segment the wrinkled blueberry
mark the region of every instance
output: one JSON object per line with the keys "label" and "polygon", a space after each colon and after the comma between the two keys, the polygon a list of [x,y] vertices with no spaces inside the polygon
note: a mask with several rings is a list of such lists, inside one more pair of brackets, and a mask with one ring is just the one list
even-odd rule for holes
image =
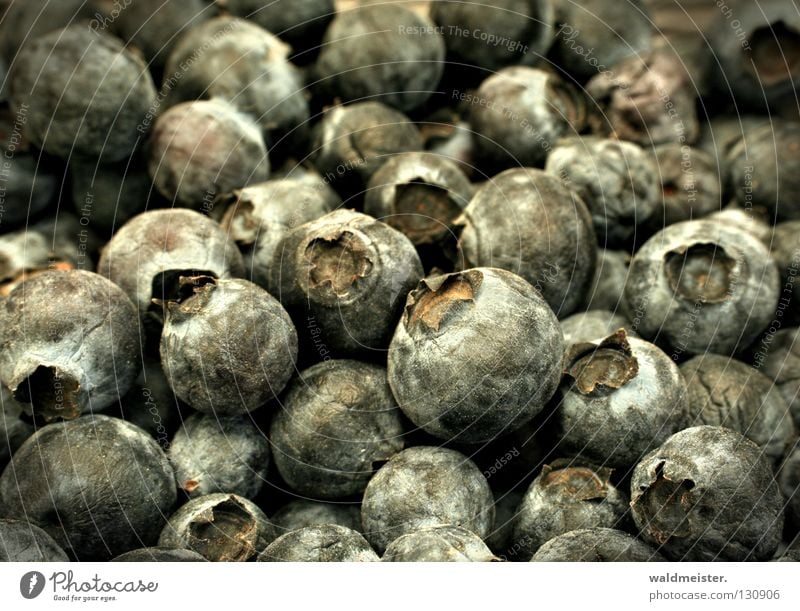
{"label": "wrinkled blueberry", "polygon": [[305,496],[327,499],[337,499],[361,494],[377,468],[403,449],[403,426],[400,413],[388,384],[385,368],[350,360],[327,360],[304,371],[293,382],[282,400],[280,410],[273,418],[269,435],[276,466],[283,479],[293,489]]}
{"label": "wrinkled blueberry", "polygon": [[670,437],[663,445],[646,456],[636,467],[631,480],[632,510],[633,517],[644,538],[658,545],[661,552],[672,560],[693,561],[722,561],[767,560],[772,556],[780,540],[783,523],[783,500],[768,461],[759,447],[736,432],[722,427],[699,426],[683,430]]}
{"label": "wrinkled blueberry", "polygon": [[430,526],[449,525],[464,527],[482,538],[488,535],[494,522],[494,500],[487,481],[472,461],[460,453],[449,449],[419,446],[407,449],[394,456],[371,479],[364,494],[362,505],[362,523],[365,535],[377,552],[382,553],[390,542],[401,536]]}

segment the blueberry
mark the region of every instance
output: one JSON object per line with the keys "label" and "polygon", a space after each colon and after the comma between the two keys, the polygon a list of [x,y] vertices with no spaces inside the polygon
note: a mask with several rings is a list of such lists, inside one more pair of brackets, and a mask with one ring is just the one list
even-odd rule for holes
{"label": "blueberry", "polygon": [[597,256],[597,243],[589,211],[579,197],[557,178],[539,170],[522,168],[506,171],[496,176],[477,191],[464,213],[459,246],[467,266],[498,267],[516,273],[533,285],[557,315],[562,317],[572,313],[583,300],[594,276]]}
{"label": "blueberry", "polygon": [[579,195],[589,208],[599,243],[614,247],[628,244],[636,235],[638,226],[643,224],[653,216],[658,206],[658,179],[657,168],[646,151],[634,143],[608,139],[587,137],[566,139],[558,142],[549,155],[545,166],[547,171],[560,178]]}
{"label": "blueberry", "polygon": [[762,214],[763,209],[761,207],[748,209],[739,207],[737,204],[733,203],[718,211],[712,213],[705,217],[705,220],[710,220],[723,223],[739,229],[753,236],[762,242],[769,246],[770,238],[774,228],[769,224],[765,214]]}
{"label": "blueberry", "polygon": [[185,504],[172,515],[161,533],[158,543],[161,547],[192,550],[211,562],[236,562],[253,561],[275,538],[274,528],[260,508],[248,500],[235,494],[215,493],[195,498]]}
{"label": "blueberry", "polygon": [[412,243],[400,232],[366,215],[349,210],[337,210],[318,219],[295,228],[286,235],[277,248],[270,271],[270,290],[290,312],[309,349],[317,352],[319,357],[364,354],[387,347],[407,294],[423,276],[422,265]]}
{"label": "blueberry", "polygon": [[736,9],[736,28],[732,36],[729,14],[723,10],[707,33],[708,42],[715,59],[713,63],[717,70],[712,76],[719,96],[734,99],[737,110],[750,108],[767,113],[769,107],[773,107],[784,101],[794,100],[794,91],[800,83],[800,72],[797,67],[800,56],[800,19],[792,7],[783,3],[769,4],[763,7],[750,3],[745,3]]}
{"label": "blueberry", "polygon": [[415,244],[426,267],[451,265],[455,256],[455,222],[472,197],[472,186],[458,165],[442,156],[427,152],[401,153],[391,158],[373,175],[368,184],[364,204],[365,212],[404,233]]}
{"label": "blueberry", "polygon": [[26,134],[36,146],[53,155],[68,159],[73,153],[112,162],[124,159],[140,144],[142,122],[156,98],[155,86],[142,61],[124,47],[121,41],[108,34],[94,31],[85,25],[75,25],[44,35],[28,43],[16,58],[10,76],[12,106],[17,110],[25,108]]}
{"label": "blueberry", "polygon": [[425,528],[400,536],[388,545],[382,558],[383,562],[488,562],[498,560],[484,542],[474,533],[464,528],[456,526],[445,525]]}
{"label": "blueberry", "polygon": [[793,447],[787,452],[785,460],[782,465],[778,474],[778,482],[782,493],[786,501],[785,509],[787,522],[796,532],[800,531],[800,444],[795,443]]}
{"label": "blueberry", "polygon": [[170,443],[168,456],[174,469],[178,486],[192,498],[219,492],[227,492],[251,499],[256,496],[264,484],[270,460],[269,441],[248,416],[225,416],[194,414],[186,419]]}
{"label": "blueberry", "polygon": [[542,166],[555,141],[582,129],[585,119],[585,109],[576,91],[556,75],[544,70],[523,66],[516,66],[503,69],[485,79],[475,93],[460,93],[469,104],[469,116],[475,135],[478,158],[490,170],[524,166]]}
{"label": "blueberry", "polygon": [[192,407],[205,413],[228,416],[250,412],[276,397],[283,389],[293,373],[297,354],[297,335],[289,316],[276,299],[255,284],[239,279],[219,279],[201,276],[182,279],[182,296],[166,304],[166,314],[160,347],[161,360],[167,379],[176,395]]}
{"label": "blueberry", "polygon": [[345,527],[333,524],[323,524],[303,528],[284,534],[271,543],[258,557],[259,562],[370,562],[380,560],[367,541],[360,533]]}
{"label": "blueberry", "polygon": [[727,154],[731,175],[730,179],[734,197],[741,206],[748,208],[755,206],[762,206],[768,209],[781,220],[800,220],[800,156],[797,155],[796,144],[800,136],[800,122],[774,119],[767,124],[751,128],[743,131],[739,140],[728,148]]}
{"label": "blueberry", "polygon": [[684,222],[668,226],[645,243],[633,258],[625,291],[626,300],[637,332],[647,339],[665,342],[671,345],[678,355],[711,352],[729,355],[748,346],[767,326],[774,316],[778,299],[779,281],[777,269],[766,248],[754,237],[730,224],[702,220]]}
{"label": "blueberry", "polygon": [[69,561],[67,554],[49,534],[37,526],[26,521],[13,519],[0,519],[0,562],[65,562]]}
{"label": "blueberry", "polygon": [[335,106],[325,111],[321,120],[314,129],[311,159],[325,179],[336,186],[352,187],[360,190],[379,167],[391,156],[399,153],[423,150],[423,140],[417,127],[403,114],[379,102],[369,101],[343,106]]}
{"label": "blueberry", "polygon": [[599,73],[611,70],[626,58],[640,55],[650,50],[653,33],[652,21],[644,0],[632,0],[623,4],[601,0],[584,0],[579,4],[571,0],[553,0],[556,12],[555,40],[549,54],[558,67],[579,79],[587,79]]}
{"label": "blueberry", "polygon": [[757,367],[761,367],[764,373],[771,378],[789,405],[796,427],[800,430],[800,330],[795,328],[781,330],[774,334],[768,334],[759,342],[755,344],[756,351],[754,363]]}
{"label": "blueberry", "polygon": [[415,424],[436,437],[470,443],[486,441],[519,428],[539,412],[555,391],[558,383],[564,344],[555,316],[533,287],[510,272],[487,268],[477,268],[462,272],[426,279],[409,295],[404,314],[390,345],[388,366],[389,382],[402,410]]}
{"label": "blueberry", "polygon": [[326,524],[334,524],[348,528],[355,531],[361,531],[360,506],[355,504],[339,503],[327,503],[300,499],[296,499],[283,506],[270,519],[281,534],[310,526]]}
{"label": "blueberry", "polygon": [[482,538],[489,534],[494,520],[494,501],[488,483],[475,464],[459,452],[443,448],[419,446],[407,449],[394,456],[371,479],[364,494],[362,505],[362,523],[365,535],[377,552],[383,553],[389,543],[401,536],[430,526],[447,525],[464,527]]}
{"label": "blueberry", "polygon": [[293,61],[305,63],[313,59],[325,31],[336,13],[335,0],[305,0],[298,2],[291,0],[275,0],[268,2],[261,0],[221,0],[220,4],[231,14],[248,19],[291,44],[294,51]]}
{"label": "blueberry", "polygon": [[139,353],[140,337],[135,307],[121,289],[101,276],[87,271],[45,271],[20,284],[0,304],[0,328],[4,329],[0,343],[0,380],[27,411],[50,421],[58,418],[72,419],[87,411],[98,411],[118,401],[133,384],[141,368]]}
{"label": "blueberry", "polygon": [[162,93],[166,105],[198,99],[221,98],[256,121],[261,128],[270,148],[285,143],[296,146],[305,144],[309,109],[304,90],[303,77],[297,68],[288,61],[289,47],[275,36],[252,23],[241,19],[224,16],[206,21],[189,29],[179,40],[170,54],[166,65]]}
{"label": "blueberry", "polygon": [[529,560],[536,551],[549,540],[570,531],[589,528],[620,528],[625,525],[628,503],[626,496],[610,483],[611,469],[599,468],[563,460],[559,460],[550,465],[545,465],[541,473],[529,487],[517,511],[510,547],[516,550],[520,560]]}
{"label": "blueberry", "polygon": [[660,546],[660,551],[672,560],[695,561],[720,560],[724,561],[767,560],[772,556],[781,538],[783,500],[768,462],[760,448],[734,431],[722,427],[698,426],[678,432],[644,458],[636,467],[631,480],[632,508],[633,517],[644,538]]}
{"label": "blueberry", "polygon": [[660,49],[634,55],[614,65],[613,69],[601,71],[589,81],[585,89],[598,106],[590,119],[593,132],[635,142],[645,147],[669,143],[684,146],[696,142],[699,136],[699,125],[696,108],[697,86],[688,72],[684,60],[672,49]]}
{"label": "blueberry", "polygon": [[770,117],[759,115],[738,113],[732,114],[723,113],[712,117],[701,125],[700,137],[697,146],[712,156],[715,160],[715,166],[719,172],[720,182],[725,193],[729,192],[731,166],[728,154],[731,148],[736,145],[743,135],[760,126],[770,123]]}
{"label": "blueberry", "polygon": [[159,547],[149,547],[136,549],[122,554],[112,559],[111,562],[203,562],[207,561],[204,557],[193,551],[186,549],[178,549]]}
{"label": "blueberry", "polygon": [[448,0],[436,0],[431,6],[431,17],[438,25],[444,37],[450,61],[478,67],[486,71],[495,71],[508,65],[520,63],[530,64],[535,63],[551,44],[553,37],[554,12],[550,0],[497,0],[490,4],[467,3]]}
{"label": "blueberry", "polygon": [[0,385],[0,469],[4,468],[11,457],[24,442],[29,437],[34,433],[34,427],[21,417],[25,412],[23,405],[15,400],[7,389]]}
{"label": "blueberry", "polygon": [[154,544],[165,518],[176,500],[174,475],[166,457],[156,442],[139,428],[120,419],[98,416],[85,416],[69,422],[51,424],[41,428],[16,452],[0,478],[0,501],[8,517],[26,519],[41,527],[77,560],[105,560],[140,546]]}
{"label": "blueberry", "polygon": [[104,248],[98,266],[98,272],[110,279],[122,288],[138,307],[142,316],[153,309],[153,298],[168,299],[177,296],[180,276],[207,275],[222,279],[244,276],[244,265],[240,253],[217,223],[196,212],[182,209],[148,211],[136,216],[120,228]]}
{"label": "blueberry", "polygon": [[273,418],[270,433],[276,467],[284,480],[293,489],[306,496],[331,499],[360,495],[378,466],[403,449],[403,426],[400,413],[388,384],[385,368],[349,360],[328,360],[305,370],[292,383],[282,401],[281,409]]}
{"label": "blueberry", "polygon": [[155,191],[143,161],[137,157],[113,164],[103,164],[74,157],[70,161],[71,195],[76,214],[81,217],[82,228],[88,226],[109,237],[114,231],[135,215],[162,204],[158,195]]}
{"label": "blueberry", "polygon": [[631,324],[623,315],[606,310],[590,310],[585,312],[574,314],[560,321],[561,328],[566,345],[589,342],[607,337],[620,329],[624,329],[629,337],[639,337],[631,328]]}
{"label": "blueberry", "polygon": [[209,211],[213,209],[217,197],[268,178],[270,166],[264,141],[255,122],[222,99],[187,102],[171,107],[157,118],[150,136],[148,169],[157,190],[175,205]]}
{"label": "blueberry", "polygon": [[593,282],[585,297],[584,304],[587,310],[605,310],[618,313],[632,319],[635,315],[629,312],[624,297],[624,291],[628,277],[631,254],[623,250],[599,249]]}
{"label": "blueberry", "polygon": [[373,97],[402,111],[409,111],[422,105],[433,93],[441,78],[444,66],[445,46],[443,38],[435,30],[434,24],[427,18],[402,6],[387,4],[375,4],[338,12],[325,34],[319,56],[314,68],[315,79],[330,96],[347,101],[356,101]]}
{"label": "blueberry", "polygon": [[126,4],[113,21],[113,28],[118,35],[143,54],[150,67],[154,69],[162,68],[170,52],[186,31],[207,20],[214,15],[216,9],[210,0],[184,0],[180,2],[159,0],[136,0]]}
{"label": "blueberry", "polygon": [[530,560],[536,562],[663,562],[664,558],[655,549],[624,532],[609,528],[576,529],[560,535],[545,543]]}
{"label": "blueberry", "polygon": [[763,240],[770,249],[770,253],[777,264],[783,281],[779,304],[779,308],[783,313],[783,317],[794,323],[800,322],[800,261],[800,244],[798,244],[798,235],[800,235],[800,220],[795,221],[789,221],[775,225],[771,237]]}
{"label": "blueberry", "polygon": [[228,207],[221,222],[223,228],[238,245],[244,256],[247,277],[260,286],[267,288],[269,284],[269,273],[274,255],[281,241],[289,231],[302,224],[318,219],[341,205],[341,201],[328,185],[322,182],[315,184],[297,179],[287,178],[256,184],[234,192],[233,201]]}
{"label": "blueberry", "polygon": [[719,355],[705,354],[693,358],[681,365],[680,370],[687,383],[686,421],[689,426],[701,425],[723,426],[736,431],[759,445],[767,458],[776,463],[782,458],[789,443],[793,439],[795,432],[788,404],[771,379],[742,362]]}
{"label": "blueberry", "polygon": [[684,426],[686,383],[671,358],[653,344],[627,336],[623,329],[604,339],[571,346],[565,357],[564,376],[558,397],[554,423],[561,450],[612,468],[633,467],[645,453],[656,447]]}
{"label": "blueberry", "polygon": [[655,163],[661,188],[660,206],[655,214],[651,216],[650,226],[656,229],[679,222],[700,218],[719,210],[722,202],[722,189],[715,159],[700,149],[678,144],[664,144],[653,148],[651,153]]}

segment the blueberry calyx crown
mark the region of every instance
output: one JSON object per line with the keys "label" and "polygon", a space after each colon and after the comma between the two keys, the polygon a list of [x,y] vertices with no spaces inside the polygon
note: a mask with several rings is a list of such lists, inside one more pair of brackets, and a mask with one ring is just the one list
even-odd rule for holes
{"label": "blueberry calyx crown", "polygon": [[674,537],[688,537],[691,531],[688,516],[693,505],[691,493],[695,486],[694,480],[683,478],[674,478],[667,474],[667,461],[663,458],[656,465],[649,484],[640,486],[639,492],[631,502],[632,511],[642,516],[648,532],[658,544],[662,545]]}
{"label": "blueberry calyx crown", "polygon": [[675,295],[685,300],[703,304],[721,303],[729,299],[735,287],[738,270],[737,260],[733,258],[719,245],[712,243],[695,243],[690,245],[684,245],[667,253],[664,258],[664,269],[669,286]]}
{"label": "blueberry calyx crown", "polygon": [[574,387],[583,395],[600,395],[621,388],[636,376],[639,370],[638,360],[634,357],[624,329],[620,329],[599,343],[582,343],[574,344],[569,348],[565,357],[564,375],[572,378]]}
{"label": "blueberry calyx crown", "polygon": [[404,315],[404,323],[409,330],[427,330],[438,332],[444,323],[456,313],[464,304],[474,303],[475,296],[483,280],[483,274],[477,270],[468,270],[460,272],[422,279],[418,286],[409,296]]}

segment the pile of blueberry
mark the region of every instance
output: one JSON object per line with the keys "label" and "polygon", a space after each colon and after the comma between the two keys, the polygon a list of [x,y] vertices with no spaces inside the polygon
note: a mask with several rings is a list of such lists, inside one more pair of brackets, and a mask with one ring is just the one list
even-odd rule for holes
{"label": "pile of blueberry", "polygon": [[16,561],[688,561],[800,560],[800,151],[800,20],[788,3],[741,3],[735,30],[724,13],[698,43],[663,36],[643,0],[495,0],[489,3],[368,1],[336,7],[333,0],[4,0],[0,22],[0,559]]}

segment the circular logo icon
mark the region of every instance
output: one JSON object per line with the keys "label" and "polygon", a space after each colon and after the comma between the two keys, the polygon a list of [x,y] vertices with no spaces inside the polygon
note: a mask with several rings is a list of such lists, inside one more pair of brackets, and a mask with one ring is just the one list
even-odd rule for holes
{"label": "circular logo icon", "polygon": [[33,599],[39,596],[43,591],[45,584],[45,578],[43,574],[37,571],[30,571],[23,575],[20,581],[20,591],[22,596],[27,599]]}

